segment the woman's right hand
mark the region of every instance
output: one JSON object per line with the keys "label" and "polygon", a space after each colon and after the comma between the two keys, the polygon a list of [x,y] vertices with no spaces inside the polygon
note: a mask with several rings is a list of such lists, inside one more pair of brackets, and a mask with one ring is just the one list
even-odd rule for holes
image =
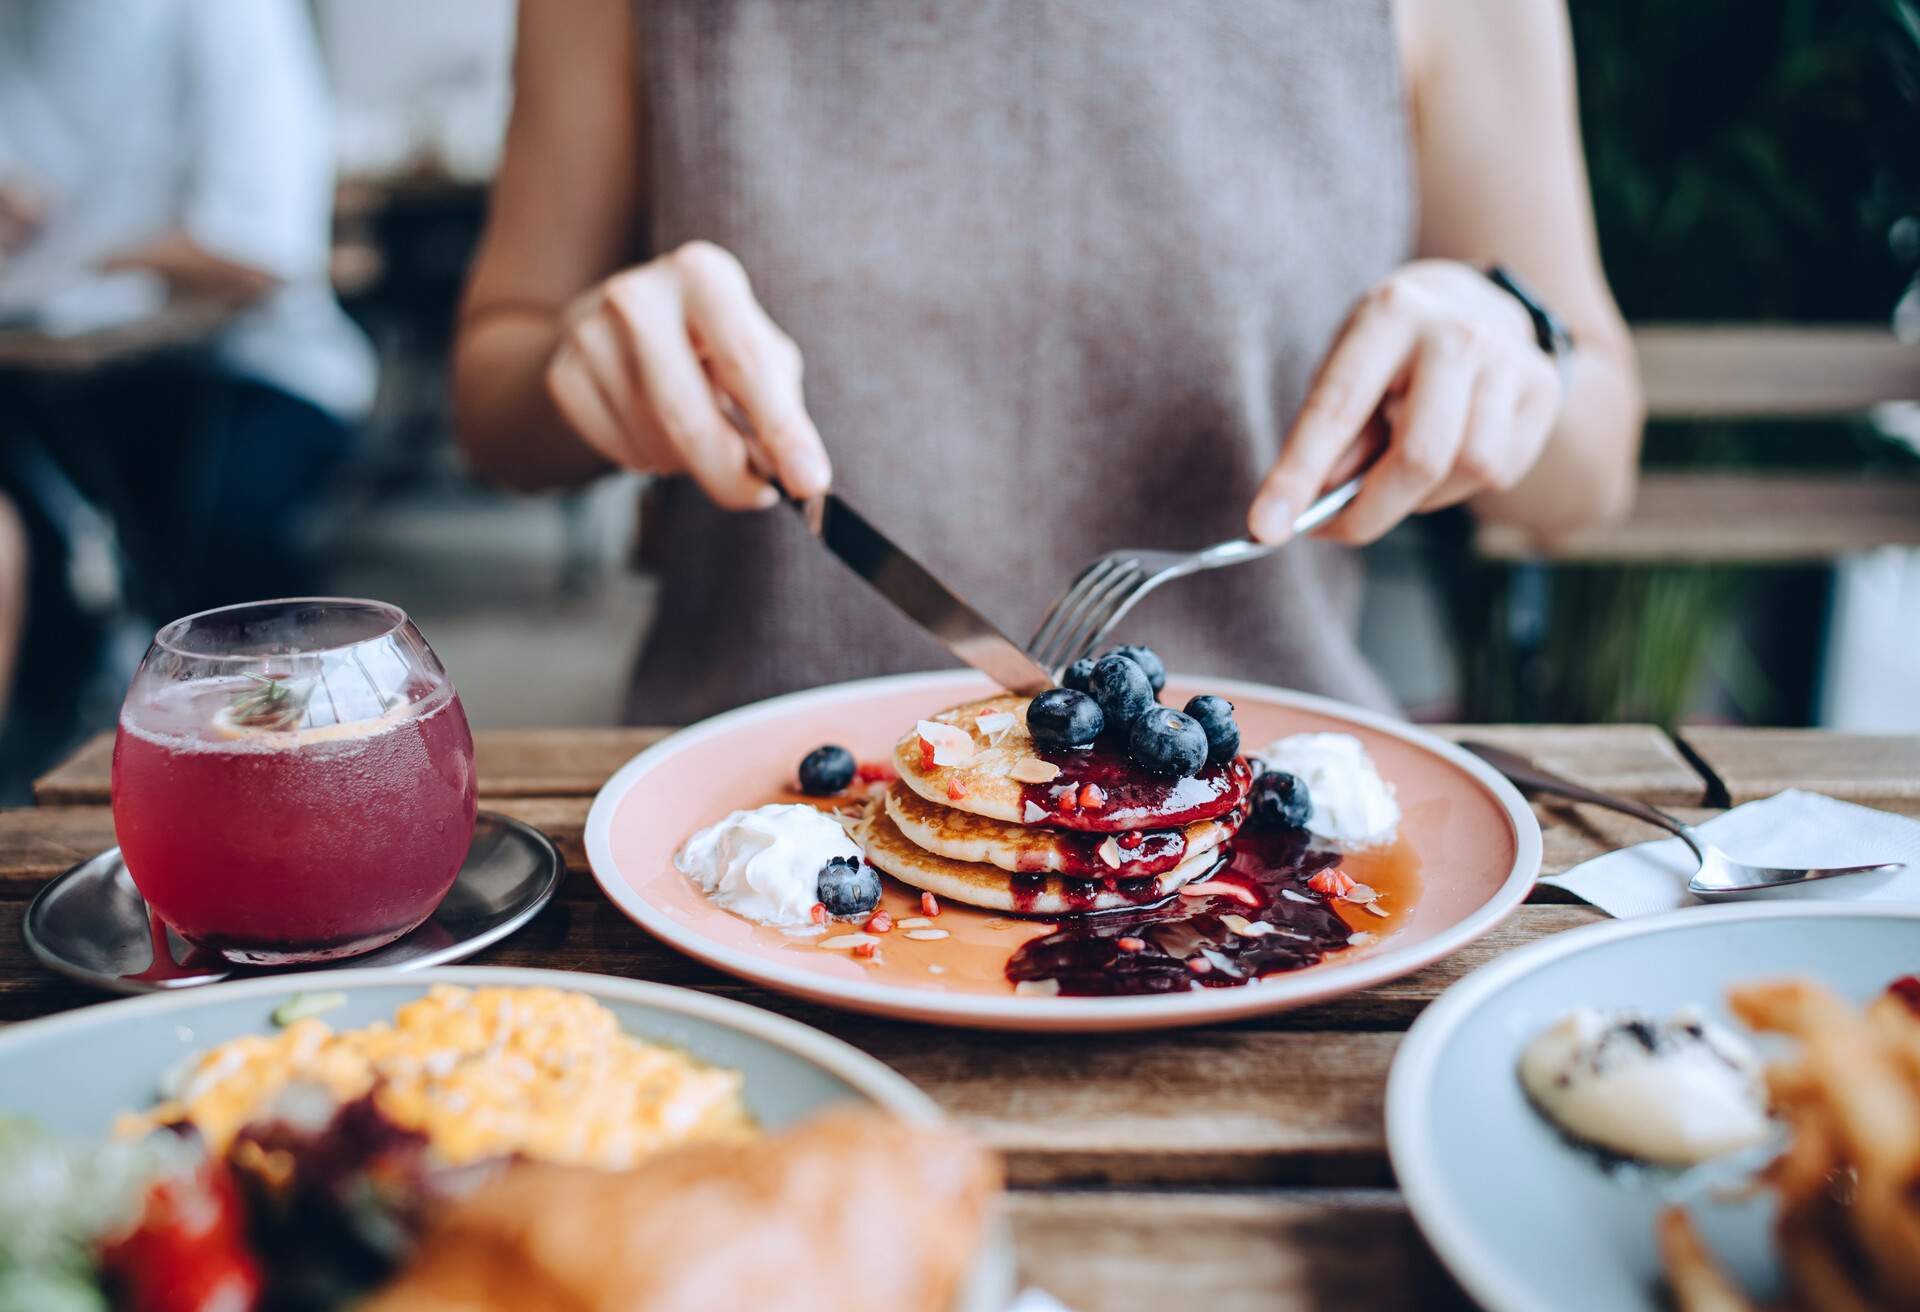
{"label": "woman's right hand", "polygon": [[731,510],[766,509],[779,499],[762,471],[775,475],[791,496],[804,498],[827,490],[832,472],[822,441],[804,406],[801,351],[758,304],[739,259],[712,243],[697,241],[604,280],[569,305],[563,336],[546,369],[546,387],[560,414],[587,444],[618,466],[649,473],[690,475],[716,504]]}

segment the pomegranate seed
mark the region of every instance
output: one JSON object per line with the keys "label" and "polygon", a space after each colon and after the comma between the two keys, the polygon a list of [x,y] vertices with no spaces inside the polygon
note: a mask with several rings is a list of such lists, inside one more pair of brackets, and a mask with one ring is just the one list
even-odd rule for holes
{"label": "pomegranate seed", "polygon": [[1084,810],[1097,810],[1104,806],[1106,799],[1105,793],[1097,784],[1088,783],[1080,790],[1079,799],[1079,805]]}
{"label": "pomegranate seed", "polygon": [[952,800],[960,800],[968,796],[968,790],[962,779],[956,775],[947,782],[947,795]]}
{"label": "pomegranate seed", "polygon": [[1135,848],[1142,842],[1143,836],[1139,831],[1127,831],[1119,836],[1118,841],[1119,845],[1124,848]]}
{"label": "pomegranate seed", "polygon": [[1130,952],[1143,951],[1146,945],[1142,939],[1136,937],[1128,936],[1116,939],[1116,945],[1121,951]]}
{"label": "pomegranate seed", "polygon": [[923,737],[918,740],[921,769],[930,770],[934,768],[934,761],[935,749],[932,743]]}
{"label": "pomegranate seed", "polygon": [[828,914],[824,904],[817,902],[811,906],[809,914],[813,923],[817,925],[825,925],[828,920]]}
{"label": "pomegranate seed", "polygon": [[869,942],[855,945],[852,949],[852,954],[857,957],[864,958],[873,958],[877,952],[878,944]]}
{"label": "pomegranate seed", "polygon": [[923,914],[928,917],[937,917],[940,913],[940,905],[932,892],[923,892],[921,896],[920,905]]}
{"label": "pomegranate seed", "polygon": [[1211,962],[1205,958],[1196,956],[1186,960],[1185,964],[1190,971],[1197,975],[1205,975],[1210,973],[1213,968]]}
{"label": "pomegranate seed", "polygon": [[1343,896],[1356,886],[1351,877],[1338,870],[1330,868],[1317,872],[1307,880],[1307,885],[1324,896],[1333,897]]}
{"label": "pomegranate seed", "polygon": [[893,927],[893,920],[890,914],[883,910],[875,913],[864,926],[869,933],[882,934],[890,931]]}
{"label": "pomegranate seed", "polygon": [[898,779],[898,772],[891,764],[880,762],[864,762],[857,765],[856,776],[860,781],[869,783],[878,782],[891,782]]}

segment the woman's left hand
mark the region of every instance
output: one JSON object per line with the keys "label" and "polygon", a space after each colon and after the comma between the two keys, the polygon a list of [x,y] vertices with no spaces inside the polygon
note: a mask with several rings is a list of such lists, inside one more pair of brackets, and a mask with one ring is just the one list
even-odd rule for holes
{"label": "woman's left hand", "polygon": [[1449,260],[1422,260],[1405,265],[1369,290],[1356,307],[1321,365],[1278,459],[1263,481],[1249,512],[1250,530],[1260,541],[1279,542],[1290,536],[1292,520],[1330,484],[1356,468],[1376,416],[1383,417],[1389,439],[1352,503],[1317,534],[1356,545],[1375,541],[1410,514],[1452,505],[1486,491],[1511,489],[1530,470],[1546,445],[1561,405],[1561,383],[1555,363],[1538,345],[1530,318],[1517,300],[1469,265]]}

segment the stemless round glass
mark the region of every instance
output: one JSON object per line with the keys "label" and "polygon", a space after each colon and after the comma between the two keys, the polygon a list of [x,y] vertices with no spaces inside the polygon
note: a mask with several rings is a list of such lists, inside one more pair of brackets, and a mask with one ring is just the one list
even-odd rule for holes
{"label": "stemless round glass", "polygon": [[447,893],[469,849],[477,813],[472,739],[462,705],[438,658],[403,611],[384,602],[306,597],[244,604],[191,615],[160,628],[132,682],[121,713],[111,769],[115,830],[129,873],[151,908],[181,936],[236,963],[281,964],[330,960],[371,950],[404,935],[428,917]]}

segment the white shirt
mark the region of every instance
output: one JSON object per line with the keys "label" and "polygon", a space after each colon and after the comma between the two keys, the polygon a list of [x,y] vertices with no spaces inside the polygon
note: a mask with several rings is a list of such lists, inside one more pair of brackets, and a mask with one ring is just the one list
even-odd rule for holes
{"label": "white shirt", "polygon": [[176,227],[217,256],[273,274],[282,285],[221,330],[214,349],[232,370],[278,386],[348,420],[371,405],[376,370],[370,345],[339,307],[327,282],[333,177],[323,75],[308,16],[298,0],[7,0],[0,4],[0,176],[18,176],[46,198],[45,224],[29,243],[0,263],[0,307],[17,311],[42,305],[95,278],[102,259]]}

